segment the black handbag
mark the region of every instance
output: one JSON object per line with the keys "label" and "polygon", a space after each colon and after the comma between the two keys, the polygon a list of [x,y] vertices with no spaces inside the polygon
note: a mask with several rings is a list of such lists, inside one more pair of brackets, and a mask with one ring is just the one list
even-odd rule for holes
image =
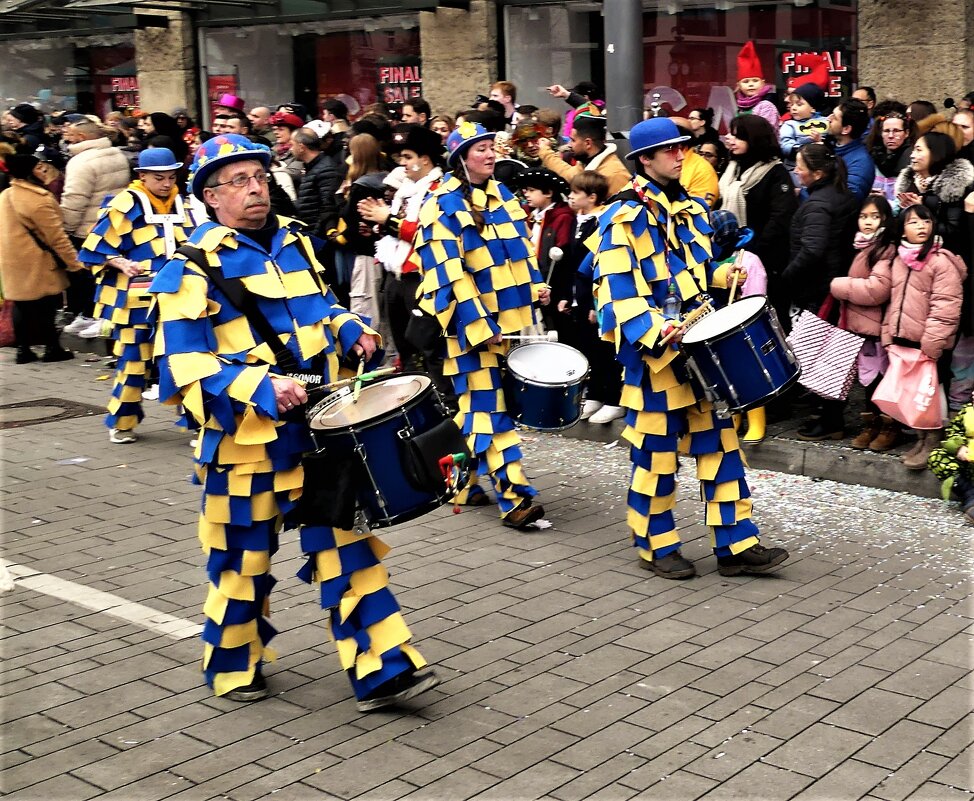
{"label": "black handbag", "polygon": [[443,499],[449,495],[445,479],[440,467],[440,460],[448,456],[462,454],[464,466],[469,462],[470,454],[465,437],[452,419],[447,418],[428,431],[405,438],[401,440],[401,464],[407,480],[418,490],[432,493]]}

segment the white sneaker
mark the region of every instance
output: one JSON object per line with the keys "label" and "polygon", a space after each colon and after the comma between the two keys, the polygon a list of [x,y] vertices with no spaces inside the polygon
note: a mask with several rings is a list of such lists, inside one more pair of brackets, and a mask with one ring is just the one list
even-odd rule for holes
{"label": "white sneaker", "polygon": [[589,422],[596,424],[606,424],[625,416],[625,410],[623,407],[608,405],[604,405],[596,413],[589,418]]}
{"label": "white sneaker", "polygon": [[98,320],[93,320],[90,325],[79,331],[77,335],[82,338],[96,338],[106,336],[105,329],[108,325],[110,333],[110,324],[108,321]]}
{"label": "white sneaker", "polygon": [[143,391],[142,396],[143,400],[147,400],[154,401],[159,399],[159,388],[158,384],[154,384]]}
{"label": "white sneaker", "polygon": [[110,429],[110,442],[114,444],[128,444],[136,442],[138,438],[131,430],[124,430]]}
{"label": "white sneaker", "polygon": [[604,404],[602,402],[593,400],[586,400],[583,402],[580,420],[586,420],[602,408]]}
{"label": "white sneaker", "polygon": [[96,321],[92,318],[82,315],[78,315],[75,319],[63,328],[63,333],[72,334],[78,334],[83,330]]}

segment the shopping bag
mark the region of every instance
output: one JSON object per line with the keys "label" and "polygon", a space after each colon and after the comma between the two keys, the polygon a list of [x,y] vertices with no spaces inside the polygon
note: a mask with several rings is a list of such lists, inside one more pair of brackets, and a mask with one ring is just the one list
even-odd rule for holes
{"label": "shopping bag", "polygon": [[933,430],[941,428],[943,423],[943,409],[946,399],[938,378],[936,361],[926,356],[918,349],[895,345],[888,347],[889,367],[873,395],[872,401],[885,414],[912,428],[922,430]]}
{"label": "shopping bag", "polygon": [[846,399],[856,376],[858,355],[865,341],[863,337],[833,325],[812,312],[804,310],[799,316],[787,340],[794,351],[802,369],[799,383],[823,398],[838,400]]}

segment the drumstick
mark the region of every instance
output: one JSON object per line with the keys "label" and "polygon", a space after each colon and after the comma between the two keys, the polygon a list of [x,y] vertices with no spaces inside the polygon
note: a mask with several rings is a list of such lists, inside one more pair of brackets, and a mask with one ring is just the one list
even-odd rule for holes
{"label": "drumstick", "polygon": [[357,381],[365,382],[373,380],[377,377],[395,372],[395,367],[390,366],[381,368],[353,377],[342,379],[308,390],[309,394],[313,393],[321,392],[346,386]]}
{"label": "drumstick", "polygon": [[696,309],[688,313],[686,317],[682,320],[674,323],[675,328],[660,340],[660,344],[666,344],[678,333],[685,327],[695,322],[701,317],[709,313],[713,310],[709,303],[705,303]]}
{"label": "drumstick", "polygon": [[740,275],[740,270],[743,260],[744,251],[741,248],[737,253],[733,267],[733,277],[728,300],[728,306],[734,302]]}
{"label": "drumstick", "polygon": [[365,359],[363,358],[359,361],[353,391],[353,403],[356,402],[359,398],[363,381],[362,377],[364,373]]}

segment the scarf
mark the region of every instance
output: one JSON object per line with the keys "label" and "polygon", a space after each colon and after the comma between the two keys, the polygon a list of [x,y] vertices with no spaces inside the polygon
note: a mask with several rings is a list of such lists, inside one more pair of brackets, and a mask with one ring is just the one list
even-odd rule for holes
{"label": "scarf", "polygon": [[760,89],[756,95],[748,97],[739,92],[735,92],[735,99],[739,109],[752,109],[766,98],[774,89],[773,85],[767,84]]}
{"label": "scarf", "polygon": [[750,167],[738,176],[740,166],[736,161],[731,161],[719,181],[719,187],[721,202],[721,208],[734,214],[740,227],[747,226],[746,197],[747,193],[765,177],[773,167],[780,164],[780,160],[774,159],[768,162],[759,162]]}
{"label": "scarf", "polygon": [[[902,241],[897,250],[900,259],[911,269],[917,271],[922,270],[926,263],[926,260],[922,261],[919,258],[919,251],[923,247],[923,243],[917,244]],[[926,258],[929,260],[929,256],[934,254],[939,249],[936,243]]]}
{"label": "scarf", "polygon": [[874,245],[880,235],[885,229],[881,228],[872,234],[865,234],[858,230],[855,235],[853,245],[855,250],[863,250]]}
{"label": "scarf", "polygon": [[138,191],[148,198],[154,211],[159,214],[172,214],[176,197],[178,194],[178,187],[175,183],[166,198],[159,198],[148,189],[141,180],[137,179],[130,184],[130,188]]}

